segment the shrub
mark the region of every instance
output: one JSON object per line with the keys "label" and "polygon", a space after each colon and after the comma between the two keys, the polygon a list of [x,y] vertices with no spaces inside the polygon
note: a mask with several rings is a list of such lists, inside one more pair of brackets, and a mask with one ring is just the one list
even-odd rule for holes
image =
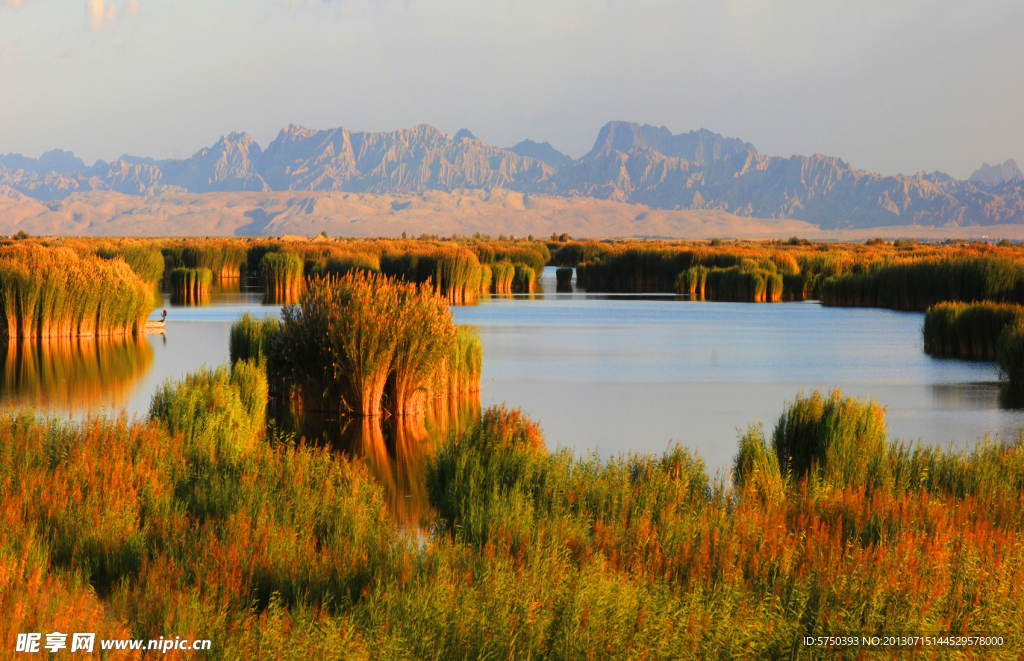
{"label": "shrub", "polygon": [[818,390],[809,397],[798,396],[780,417],[772,435],[772,442],[781,470],[795,479],[808,475],[840,487],[876,484],[880,480],[888,442],[884,410],[875,402],[846,397],[838,389],[832,391],[826,399]]}

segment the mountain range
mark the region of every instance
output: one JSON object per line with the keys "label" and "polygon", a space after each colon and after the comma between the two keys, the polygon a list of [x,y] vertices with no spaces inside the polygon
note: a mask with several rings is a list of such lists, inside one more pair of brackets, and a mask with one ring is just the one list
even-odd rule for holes
{"label": "mountain range", "polygon": [[0,196],[8,200],[0,215],[12,217],[12,205],[33,202],[55,212],[69,208],[77,201],[116,193],[114,206],[141,205],[146,200],[207,194],[348,193],[395,198],[395,211],[402,211],[399,199],[438,191],[463,200],[466,191],[512,192],[528,207],[530,198],[592,199],[638,207],[638,211],[713,212],[748,218],[802,221],[829,230],[911,225],[954,227],[1024,224],[1024,180],[1015,161],[982,168],[965,181],[938,172],[888,176],[857,170],[839,158],[819,155],[782,157],[762,155],[752,144],[703,129],[674,135],[667,128],[616,121],[602,127],[590,152],[575,160],[548,144],[525,140],[508,149],[490,145],[464,129],[451,137],[428,124],[390,132],[358,132],[342,128],[319,130],[289,125],[264,150],[247,133],[232,133],[184,160],[160,160],[126,155],[110,163],[99,161],[90,166],[69,152],[54,150],[34,159],[15,154],[0,155]]}

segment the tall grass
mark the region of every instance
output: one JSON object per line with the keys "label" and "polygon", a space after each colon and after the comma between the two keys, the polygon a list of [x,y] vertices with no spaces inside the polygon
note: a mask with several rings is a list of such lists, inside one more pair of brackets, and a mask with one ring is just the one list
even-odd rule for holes
{"label": "tall grass", "polygon": [[323,260],[310,263],[307,275],[313,277],[342,276],[353,270],[361,270],[369,272],[380,272],[380,256],[355,253],[350,254],[341,254],[328,257]]}
{"label": "tall grass", "polygon": [[388,370],[388,397],[391,403],[391,412],[400,417],[422,414],[433,394],[431,386],[436,374],[451,371],[453,365],[444,366],[457,347],[457,330],[448,307],[444,305],[437,295],[426,288],[413,286],[401,288],[398,304],[400,310],[396,345]]}
{"label": "tall grass", "polygon": [[943,301],[972,302],[1024,303],[1024,263],[996,255],[972,255],[931,257],[917,260],[906,260],[879,265],[866,273],[849,273],[828,277],[821,284],[821,301],[827,305],[851,305],[880,307],[904,310],[924,310]]}
{"label": "tall grass", "polygon": [[683,271],[677,276],[676,283],[676,292],[680,294],[687,294],[693,298],[702,300],[705,296],[705,287],[709,270],[701,266],[694,266]]}
{"label": "tall grass", "polygon": [[998,339],[1006,328],[1024,317],[1024,308],[1016,305],[989,303],[942,303],[931,307],[925,313],[922,331],[925,351],[932,355],[977,360],[996,360]]}
{"label": "tall grass", "polygon": [[559,267],[556,271],[556,291],[563,292],[572,292],[572,286],[573,268],[569,267]]}
{"label": "tall grass", "polygon": [[1024,386],[1024,319],[1018,315],[1005,327],[999,335],[996,344],[996,356],[1000,371],[1014,386]]}
{"label": "tall grass", "polygon": [[474,373],[479,388],[479,342],[471,342],[458,333],[445,299],[431,287],[423,287],[379,275],[354,272],[339,279],[314,279],[298,305],[284,309],[280,339],[270,360],[273,376],[293,390],[307,408],[340,411],[363,417],[379,417],[386,409],[395,415],[421,414],[430,397],[451,395],[453,382],[460,384]]}
{"label": "tall grass", "polygon": [[469,244],[469,248],[476,254],[480,263],[492,265],[499,262],[506,262],[531,268],[537,276],[542,272],[544,267],[552,260],[552,256],[547,246],[543,243],[529,242],[510,243],[502,241],[496,242],[474,242]]}
{"label": "tall grass", "polygon": [[190,459],[199,464],[235,463],[248,451],[252,449],[264,432],[268,390],[266,375],[253,363],[240,361],[228,368],[222,366],[212,371],[204,370],[189,375],[181,382],[167,382],[154,394],[149,413],[150,419],[158,422],[172,434],[182,434],[191,453]]}
{"label": "tall grass", "polygon": [[417,284],[431,283],[437,293],[453,304],[472,303],[480,290],[483,273],[481,265],[475,253],[467,248],[450,247],[402,252],[387,252],[381,255],[380,260],[381,270],[384,274]]}
{"label": "tall grass", "polygon": [[123,241],[117,244],[102,244],[96,248],[96,254],[106,260],[121,259],[145,282],[151,285],[158,285],[163,278],[165,269],[165,261],[163,256],[156,246],[150,243]]}
{"label": "tall grass", "polygon": [[491,265],[481,264],[480,293],[486,293],[491,291],[492,281],[492,270]]}
{"label": "tall grass", "polygon": [[107,261],[91,255],[82,255],[68,248],[48,248],[32,244],[0,247],[0,322],[4,337],[26,339],[95,336],[140,335],[153,304],[152,289],[122,260]]}
{"label": "tall grass", "polygon": [[506,262],[497,262],[491,265],[492,275],[492,292],[498,294],[503,294],[512,293],[512,286],[516,271],[516,267],[510,263]]}
{"label": "tall grass", "polygon": [[281,326],[279,318],[271,314],[266,315],[261,319],[250,313],[246,312],[231,326],[229,333],[229,358],[232,365],[240,361],[251,361],[266,367],[268,359],[271,354],[271,345],[280,334]]}
{"label": "tall grass", "polygon": [[860,486],[877,482],[883,469],[888,440],[883,408],[873,401],[865,401],[844,397],[838,389],[832,391],[826,399],[818,390],[809,397],[798,396],[781,416],[772,435],[772,446],[782,474],[798,479],[811,474],[827,482],[841,486]]}
{"label": "tall grass", "polygon": [[[983,443],[968,454],[894,443],[883,451],[877,480],[860,471],[861,459],[833,450],[867,407],[836,401],[839,425],[830,429],[827,399],[819,407],[796,404],[803,427],[838,434],[809,445],[810,470],[777,472],[777,457],[761,433],[742,445],[733,488],[709,479],[701,460],[678,446],[660,455],[629,455],[604,460],[564,450],[549,453],[538,426],[519,412],[490,408],[474,428],[451,436],[428,461],[425,491],[438,515],[428,536],[401,534],[388,510],[386,489],[358,462],[266,433],[248,439],[259,412],[244,403],[250,378],[222,370],[165,386],[166,396],[147,423],[95,418],[80,425],[5,413],[0,418],[0,631],[8,640],[25,631],[96,631],[99,637],[212,637],[216,656],[246,658],[791,658],[855,658],[866,650],[803,647],[804,636],[959,635],[991,634],[1004,637],[1004,645],[981,654],[1014,659],[1024,628],[1024,444]],[[378,443],[375,461],[399,461]]]}
{"label": "tall grass", "polygon": [[165,246],[162,251],[171,268],[209,269],[217,281],[228,279],[238,279],[249,271],[247,262],[249,249],[245,243],[235,240],[204,239],[206,240],[191,240],[173,243]]}
{"label": "tall grass", "polygon": [[510,290],[514,293],[530,293],[534,291],[534,287],[537,277],[534,269],[528,266],[516,265],[513,276]]}
{"label": "tall grass", "polygon": [[170,273],[169,278],[172,291],[172,301],[177,304],[197,304],[208,300],[213,279],[213,272],[207,268],[173,268]]}
{"label": "tall grass", "polygon": [[264,254],[259,263],[259,275],[264,284],[266,297],[269,302],[279,302],[288,303],[293,301],[301,294],[303,287],[303,261],[297,254],[288,252],[269,252]]}

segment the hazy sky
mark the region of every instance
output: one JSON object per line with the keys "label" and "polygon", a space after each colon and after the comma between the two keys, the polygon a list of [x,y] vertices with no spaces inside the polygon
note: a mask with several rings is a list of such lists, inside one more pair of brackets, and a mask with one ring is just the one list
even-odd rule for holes
{"label": "hazy sky", "polygon": [[0,0],[0,153],[17,152],[33,157],[55,147],[71,150],[88,162],[129,154],[183,158],[231,131],[248,131],[264,148],[285,124],[381,131],[428,123],[452,134],[463,126],[494,145],[509,146],[524,138],[547,141],[576,158],[590,149],[601,125],[612,118],[666,126],[675,133],[702,128],[751,141],[762,153],[778,155],[821,153],[840,156],[857,167],[887,174],[940,170],[964,178],[984,161],[995,163],[1014,156],[1024,166],[1024,8],[1022,0],[851,0],[711,0],[705,1],[557,0]]}

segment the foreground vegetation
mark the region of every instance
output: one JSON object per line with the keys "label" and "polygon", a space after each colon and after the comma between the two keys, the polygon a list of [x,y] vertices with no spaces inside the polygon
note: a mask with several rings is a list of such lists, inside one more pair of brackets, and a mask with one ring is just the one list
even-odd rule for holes
{"label": "foreground vegetation", "polygon": [[[144,423],[96,418],[80,425],[7,412],[0,419],[0,635],[5,642],[26,631],[96,631],[100,637],[211,637],[213,658],[545,658],[549,659],[686,658],[858,658],[861,648],[802,648],[803,635],[993,634],[1006,640],[989,658],[1015,658],[1024,632],[1024,445],[984,442],[969,454],[887,442],[883,409],[836,393],[798,398],[783,414],[769,441],[757,425],[741,438],[732,485],[708,478],[701,460],[679,446],[660,456],[636,455],[606,460],[547,450],[539,427],[517,411],[490,408],[470,430],[453,436],[427,461],[425,487],[435,511],[420,538],[400,531],[390,516],[383,487],[359,464],[281,436],[264,422],[267,379],[255,361],[242,361],[161,387]],[[960,653],[948,648],[927,651],[947,658]]]}

